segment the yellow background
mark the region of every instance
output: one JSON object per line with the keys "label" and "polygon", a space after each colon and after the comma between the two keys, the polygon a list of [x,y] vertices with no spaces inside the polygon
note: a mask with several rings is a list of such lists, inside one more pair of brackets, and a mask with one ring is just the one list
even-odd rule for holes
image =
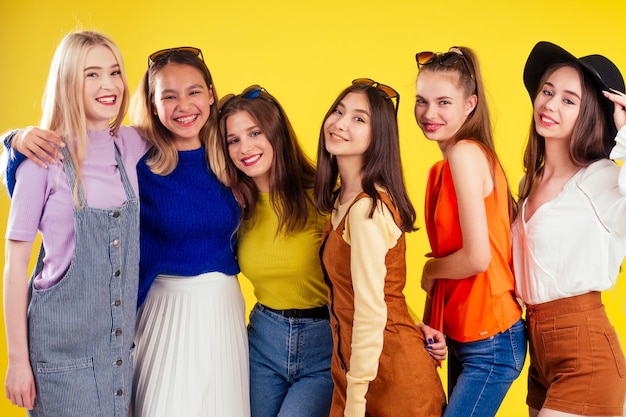
{"label": "yellow background", "polygon": [[[0,0],[0,91],[4,99],[0,116],[0,131],[38,123],[43,89],[53,51],[65,33],[78,28],[99,30],[110,35],[119,45],[125,59],[130,88],[133,92],[146,66],[148,54],[159,49],[178,46],[199,46],[216,81],[218,95],[239,91],[251,84],[261,84],[282,102],[308,154],[314,156],[322,117],[340,90],[356,77],[368,77],[393,86],[402,96],[399,113],[404,168],[410,194],[421,218],[427,170],[440,156],[438,147],[424,139],[413,118],[414,81],[416,76],[415,53],[423,50],[442,51],[453,45],[470,46],[478,52],[490,102],[497,149],[504,163],[511,184],[516,188],[522,173],[522,153],[529,125],[531,106],[522,82],[522,70],[528,53],[537,41],[546,40],[559,44],[577,56],[598,53],[610,57],[626,75],[626,2],[619,0],[525,0],[497,1],[489,0],[399,1],[337,0],[291,1],[269,0],[199,0],[177,1],[152,0],[62,1]],[[428,247],[425,230],[421,229],[408,238],[409,279],[405,293],[412,308],[421,313],[423,306],[423,294],[419,286],[420,273]],[[604,294],[605,304],[624,344],[626,340],[625,301],[626,283],[622,276],[616,289]],[[514,417],[527,415],[525,403],[526,374],[525,370],[507,395],[498,416]],[[3,190],[0,194],[0,234],[4,234],[9,201]],[[0,395],[0,416],[25,415]],[[6,365],[6,344],[0,335],[0,374],[3,380]],[[254,302],[250,284],[241,279],[249,307]]]}

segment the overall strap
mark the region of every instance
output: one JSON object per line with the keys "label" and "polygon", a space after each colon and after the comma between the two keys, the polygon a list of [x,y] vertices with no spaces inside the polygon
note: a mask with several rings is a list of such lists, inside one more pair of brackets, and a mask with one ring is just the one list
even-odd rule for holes
{"label": "overall strap", "polygon": [[[65,146],[59,149],[63,157],[63,164],[70,188],[73,193],[76,181],[76,170],[74,162],[71,157],[69,151]],[[126,171],[124,167],[118,147],[115,144],[115,155],[116,161],[120,174],[121,181],[124,188],[127,199],[132,199],[136,198],[135,192],[131,184]],[[81,205],[86,205],[86,200],[84,188],[82,183],[78,183],[78,198]]]}
{"label": "overall strap", "polygon": [[131,184],[129,179],[125,168],[121,158],[121,155],[116,144],[115,147],[115,156],[121,179],[127,198],[128,200],[136,198],[135,192]]}
{"label": "overall strap", "polygon": [[[383,191],[377,190],[377,194],[381,202],[386,205],[390,212],[393,216],[396,224],[400,224],[399,214],[396,208],[391,199],[387,193]],[[346,213],[338,225],[336,230],[343,230],[345,226],[345,222],[348,214],[353,205],[359,200],[363,198],[372,198],[366,193],[361,191],[354,199]]]}
{"label": "overall strap", "polygon": [[355,203],[360,199],[369,197],[369,195],[364,192],[361,192],[356,196],[352,202],[335,230],[344,230],[345,226],[345,222],[349,213],[350,210]]}

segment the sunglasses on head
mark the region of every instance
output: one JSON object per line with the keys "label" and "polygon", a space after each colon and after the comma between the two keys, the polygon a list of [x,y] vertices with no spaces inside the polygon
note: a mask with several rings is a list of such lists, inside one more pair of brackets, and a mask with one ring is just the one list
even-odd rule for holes
{"label": "sunglasses on head", "polygon": [[269,95],[266,89],[258,85],[252,85],[243,90],[243,92],[237,95],[232,93],[224,96],[219,100],[219,107],[220,111],[225,106],[234,99],[240,97],[247,99],[254,99],[260,96],[262,91]]}
{"label": "sunglasses on head", "polygon": [[203,56],[201,51],[199,48],[191,47],[179,47],[175,48],[169,48],[160,50],[153,53],[148,56],[148,67],[150,65],[158,60],[163,59],[169,56],[174,53],[189,53],[200,58],[204,62]]}
{"label": "sunglasses on head", "polygon": [[473,73],[465,57],[460,49],[454,47],[445,53],[436,52],[438,53],[427,51],[416,53],[416,61],[419,69],[425,66],[436,62],[441,65],[448,67],[453,66],[462,60],[471,77],[473,78]]}
{"label": "sunglasses on head", "polygon": [[385,98],[390,99],[396,99],[394,108],[397,116],[397,113],[399,104],[400,96],[398,92],[390,86],[380,83],[368,78],[359,78],[352,81],[352,85],[362,85],[369,86],[375,88],[382,93]]}

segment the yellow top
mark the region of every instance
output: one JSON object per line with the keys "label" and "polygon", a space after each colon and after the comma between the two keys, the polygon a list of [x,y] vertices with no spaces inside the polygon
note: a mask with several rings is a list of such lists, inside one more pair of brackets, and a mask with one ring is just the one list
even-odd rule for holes
{"label": "yellow top", "polygon": [[[309,217],[305,228],[287,235],[283,232],[277,234],[278,219],[271,206],[268,193],[259,193],[254,218],[243,223],[238,240],[237,256],[241,272],[253,283],[255,296],[260,303],[272,309],[307,309],[327,304],[327,288],[324,282],[319,256],[319,249],[321,234],[328,218],[318,214],[310,203],[309,208]],[[312,190],[308,190],[310,197]]]}

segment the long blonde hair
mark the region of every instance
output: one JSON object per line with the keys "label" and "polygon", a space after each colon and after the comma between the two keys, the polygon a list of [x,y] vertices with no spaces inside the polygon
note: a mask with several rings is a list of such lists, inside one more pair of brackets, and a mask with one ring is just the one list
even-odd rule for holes
{"label": "long blonde hair", "polygon": [[81,168],[89,140],[87,134],[85,106],[83,98],[84,82],[84,70],[88,51],[94,46],[105,46],[112,52],[118,64],[124,86],[119,113],[110,123],[112,134],[116,134],[122,122],[128,108],[129,98],[128,87],[122,57],[118,47],[110,38],[103,34],[91,31],[80,31],[67,34],[57,48],[53,57],[42,101],[42,117],[40,123],[42,129],[53,130],[63,138],[71,159],[75,166],[76,172],[76,181],[73,192],[75,207],[83,207],[78,197],[78,186],[82,182],[81,173]]}

